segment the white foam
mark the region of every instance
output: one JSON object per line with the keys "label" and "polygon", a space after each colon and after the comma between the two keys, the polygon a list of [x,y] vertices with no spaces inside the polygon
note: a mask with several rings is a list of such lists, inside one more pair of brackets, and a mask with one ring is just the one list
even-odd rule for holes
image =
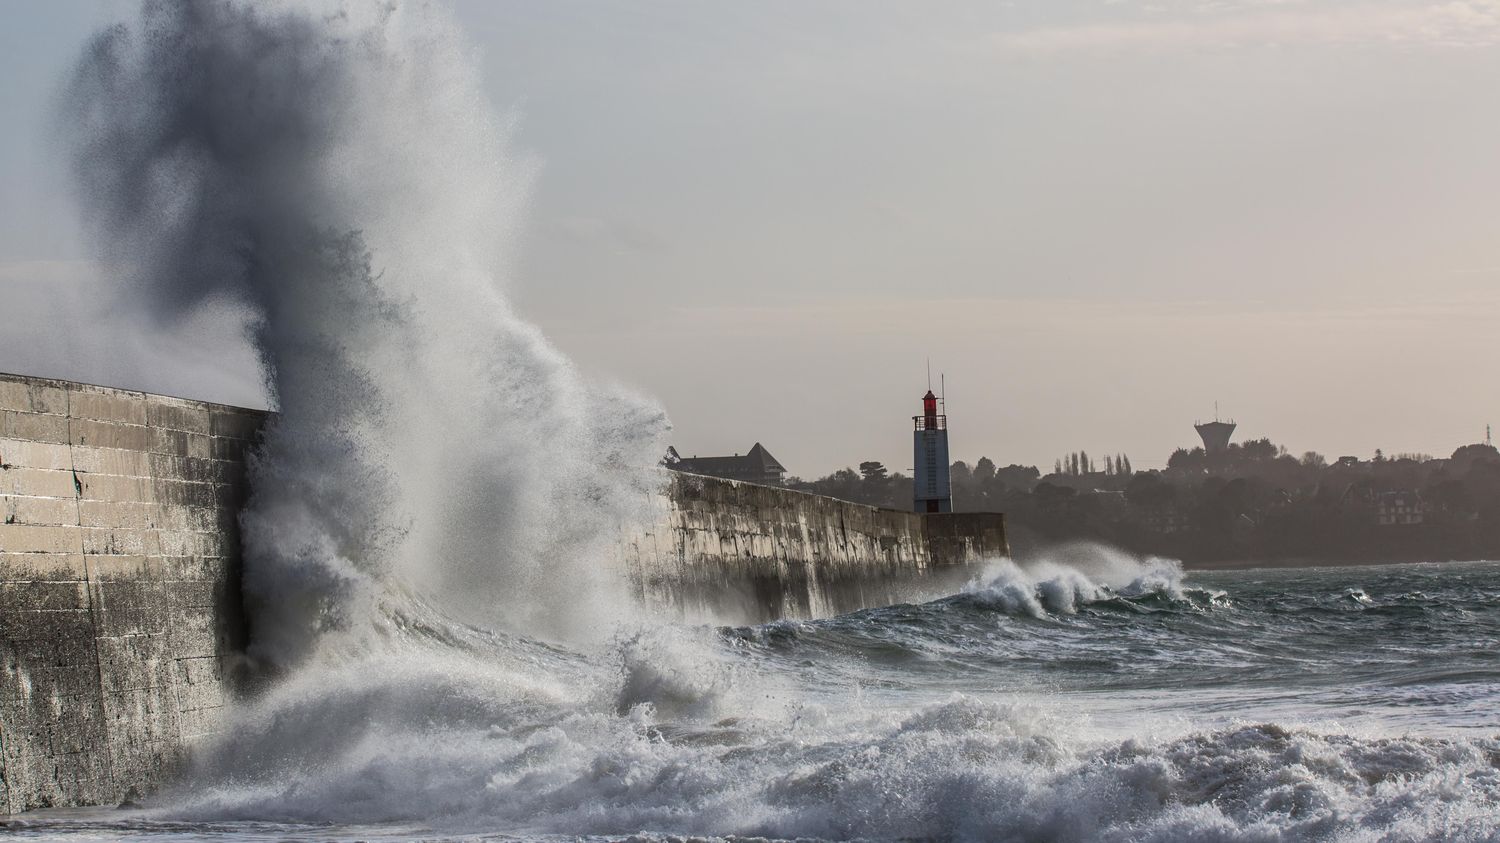
{"label": "white foam", "polygon": [[994,560],[964,588],[965,593],[990,602],[1008,613],[1041,617],[1047,613],[1072,614],[1079,606],[1117,597],[1139,597],[1156,594],[1182,600],[1183,569],[1180,561],[1155,557],[1139,558],[1100,545],[1080,544],[1060,549],[1020,564],[1008,559]]}
{"label": "white foam", "polygon": [[[440,830],[572,834],[731,834],[840,839],[1311,840],[1487,839],[1500,821],[1500,775],[1493,763],[1496,741],[1365,737],[1252,723],[1204,732],[1170,730],[1123,740],[1095,737],[1085,716],[1039,701],[986,700],[963,695],[912,705],[830,704],[772,683],[774,704],[764,705],[757,676],[735,675],[721,653],[692,658],[690,645],[657,650],[672,681],[640,683],[641,643],[633,641],[598,655],[597,670],[576,675],[572,687],[542,687],[490,668],[354,672],[309,694],[285,688],[244,724],[231,746],[256,748],[250,757],[199,773],[166,814],[189,819],[246,818],[335,823],[424,822]],[[612,652],[631,666],[622,674],[608,671]]]}

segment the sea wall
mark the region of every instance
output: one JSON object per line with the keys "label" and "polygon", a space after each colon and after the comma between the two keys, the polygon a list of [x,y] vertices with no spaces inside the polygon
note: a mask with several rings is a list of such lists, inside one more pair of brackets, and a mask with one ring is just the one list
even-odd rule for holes
{"label": "sea wall", "polygon": [[[242,689],[247,625],[241,606],[237,512],[245,499],[246,458],[268,413],[70,382],[0,374],[0,766],[0,815],[47,807],[117,804],[152,790],[179,768],[193,742],[218,730],[226,703]],[[642,600],[667,614],[732,623],[824,616],[936,594],[957,587],[980,558],[1006,554],[1003,518],[992,514],[930,515],[884,510],[804,493],[663,471],[664,495],[653,496],[650,524],[622,532],[620,555]]]}
{"label": "sea wall", "polygon": [[975,574],[973,566],[984,559],[1009,555],[1003,516],[996,513],[928,514],[883,509],[812,494],[669,471],[665,495],[656,498],[654,523],[643,531],[627,535],[622,549],[640,597],[649,605],[682,617],[732,623],[758,623],[779,618],[816,618],[949,593]]}
{"label": "sea wall", "polygon": [[179,763],[190,740],[215,729],[230,688],[229,678],[245,642],[239,595],[236,514],[244,492],[244,454],[265,414],[222,406],[65,382],[0,375],[0,709],[0,814],[51,806],[114,804],[149,789]]}

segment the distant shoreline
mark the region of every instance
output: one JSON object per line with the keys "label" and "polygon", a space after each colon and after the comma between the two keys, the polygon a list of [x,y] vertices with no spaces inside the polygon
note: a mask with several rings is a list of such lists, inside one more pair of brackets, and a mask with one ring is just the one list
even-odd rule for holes
{"label": "distant shoreline", "polygon": [[1216,560],[1192,562],[1183,562],[1184,571],[1208,571],[1266,569],[1322,568],[1337,567],[1377,567],[1416,564],[1457,565],[1482,563],[1495,560],[1473,559],[1464,560],[1454,559],[1441,560],[1400,558],[1375,560],[1365,559],[1335,559],[1305,557],[1299,558],[1247,560]]}

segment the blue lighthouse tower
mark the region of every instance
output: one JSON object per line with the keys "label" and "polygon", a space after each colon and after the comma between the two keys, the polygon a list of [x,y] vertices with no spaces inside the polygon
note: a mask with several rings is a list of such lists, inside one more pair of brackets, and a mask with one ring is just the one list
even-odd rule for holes
{"label": "blue lighthouse tower", "polygon": [[914,511],[921,513],[952,513],[952,508],[949,454],[945,414],[939,414],[939,400],[929,388],[923,398],[923,414],[914,417]]}

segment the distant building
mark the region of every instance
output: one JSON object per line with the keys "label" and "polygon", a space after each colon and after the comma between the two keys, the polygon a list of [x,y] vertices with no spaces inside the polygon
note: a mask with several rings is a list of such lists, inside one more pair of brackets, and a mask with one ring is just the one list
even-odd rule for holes
{"label": "distant building", "polygon": [[1186,530],[1189,526],[1189,520],[1187,514],[1183,512],[1173,503],[1145,505],[1143,522],[1149,531],[1164,534],[1171,534]]}
{"label": "distant building", "polygon": [[1376,518],[1376,524],[1384,526],[1422,525],[1424,519],[1425,505],[1420,495],[1414,491],[1399,490],[1376,493],[1374,502]]}
{"label": "distant building", "polygon": [[681,457],[675,449],[670,446],[663,465],[671,470],[741,481],[760,485],[777,486],[783,485],[786,469],[757,441],[745,455],[706,457]]}
{"label": "distant building", "polygon": [[1202,440],[1205,452],[1210,454],[1227,450],[1232,436],[1236,428],[1236,424],[1232,421],[1226,422],[1216,419],[1212,422],[1195,424],[1195,428]]}
{"label": "distant building", "polygon": [[1095,490],[1087,493],[1090,500],[1094,501],[1099,508],[1100,512],[1111,518],[1120,519],[1127,517],[1129,506],[1123,491],[1115,490]]}
{"label": "distant building", "polygon": [[1346,510],[1377,526],[1413,526],[1423,524],[1428,506],[1418,492],[1406,489],[1378,490],[1366,482],[1351,484],[1342,496],[1341,503]]}

